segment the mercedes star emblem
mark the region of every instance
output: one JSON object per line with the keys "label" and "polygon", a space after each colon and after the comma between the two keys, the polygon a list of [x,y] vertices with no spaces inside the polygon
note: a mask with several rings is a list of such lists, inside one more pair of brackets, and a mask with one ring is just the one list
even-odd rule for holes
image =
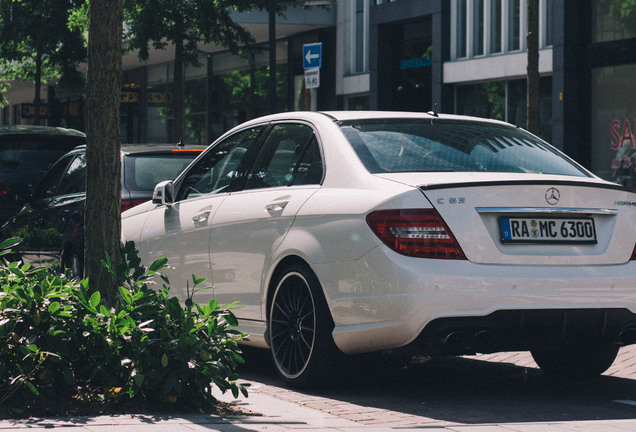
{"label": "mercedes star emblem", "polygon": [[554,188],[550,188],[546,191],[545,196],[545,198],[548,204],[552,205],[556,205],[559,202],[560,198],[560,193],[558,189]]}

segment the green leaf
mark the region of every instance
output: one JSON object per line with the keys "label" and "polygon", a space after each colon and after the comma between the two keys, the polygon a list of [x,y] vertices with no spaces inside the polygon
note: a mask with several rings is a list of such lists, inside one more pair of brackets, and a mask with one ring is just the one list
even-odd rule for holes
{"label": "green leaf", "polygon": [[163,257],[156,260],[150,265],[149,270],[153,272],[154,272],[164,267],[168,260],[167,257]]}
{"label": "green leaf", "polygon": [[24,383],[25,385],[34,395],[39,396],[40,396],[40,394],[36,387],[30,382],[29,381],[25,381]]}
{"label": "green leaf", "polygon": [[119,289],[119,291],[123,301],[127,304],[130,305],[132,302],[132,296],[130,292],[127,288],[120,286]]}
{"label": "green leaf", "polygon": [[61,306],[59,302],[55,301],[50,304],[48,309],[49,313],[54,314],[59,310]]}
{"label": "green leaf", "polygon": [[89,303],[92,308],[96,308],[99,304],[101,300],[101,294],[98,292],[96,292],[92,294],[90,298]]}

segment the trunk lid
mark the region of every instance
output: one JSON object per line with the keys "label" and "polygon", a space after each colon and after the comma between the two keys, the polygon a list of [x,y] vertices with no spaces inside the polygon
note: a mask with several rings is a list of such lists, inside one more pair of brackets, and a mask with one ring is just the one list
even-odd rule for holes
{"label": "trunk lid", "polygon": [[592,178],[571,178],[559,176],[505,174],[501,175],[476,176],[472,173],[470,182],[456,174],[443,179],[448,183],[440,183],[439,175],[429,181],[413,175],[388,175],[383,177],[418,187],[447,224],[470,262],[484,264],[525,265],[614,265],[628,262],[634,250],[636,238],[636,194],[615,184]]}

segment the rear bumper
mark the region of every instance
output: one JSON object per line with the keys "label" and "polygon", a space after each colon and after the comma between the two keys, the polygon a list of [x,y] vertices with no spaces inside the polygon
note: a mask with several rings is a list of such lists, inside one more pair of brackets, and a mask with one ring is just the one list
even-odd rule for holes
{"label": "rear bumper", "polygon": [[323,286],[335,324],[333,336],[338,347],[345,353],[371,352],[410,345],[435,354],[461,354],[531,349],[535,347],[597,339],[622,344],[636,343],[636,263],[607,266],[538,266],[478,265],[465,261],[419,259],[401,256],[381,246],[365,256],[362,260],[318,265],[314,269]]}

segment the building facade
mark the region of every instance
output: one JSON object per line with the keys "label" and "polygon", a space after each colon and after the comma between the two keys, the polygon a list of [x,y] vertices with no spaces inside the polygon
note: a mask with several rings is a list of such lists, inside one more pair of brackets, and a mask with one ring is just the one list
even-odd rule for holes
{"label": "building facade", "polygon": [[[276,19],[276,111],[354,109],[369,109],[446,112],[499,119],[524,127],[526,120],[526,0],[341,0],[331,9],[294,7]],[[629,3],[618,0],[539,0],[540,135],[603,178],[632,186],[636,165],[636,108],[636,85],[636,11],[625,10]],[[235,19],[250,30],[264,50],[248,59],[235,56],[217,47],[201,47],[200,67],[186,67],[184,105],[184,137],[174,136],[172,109],[172,63],[170,51],[152,53],[149,62],[141,65],[134,55],[124,57],[121,130],[123,142],[174,142],[209,143],[226,130],[244,120],[268,113],[269,48],[267,11],[237,14]],[[55,94],[55,87],[47,87],[48,103],[44,110],[49,123],[83,129],[83,103],[81,94]],[[16,85],[9,96],[12,105],[3,109],[0,123],[29,123],[31,95],[23,85]],[[322,64],[318,89],[304,88],[303,45],[322,42]]]}

